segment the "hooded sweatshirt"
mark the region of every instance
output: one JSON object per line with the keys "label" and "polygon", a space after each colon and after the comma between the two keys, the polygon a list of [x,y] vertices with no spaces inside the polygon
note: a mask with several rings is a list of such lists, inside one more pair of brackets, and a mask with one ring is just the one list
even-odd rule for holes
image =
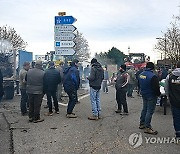
{"label": "hooded sweatshirt", "polygon": [[176,68],[172,73],[167,76],[165,84],[165,89],[166,93],[169,97],[171,105],[176,107],[179,108],[180,108],[180,68]]}
{"label": "hooded sweatshirt", "polygon": [[104,71],[100,63],[96,62],[97,63],[92,64],[90,75],[88,78],[90,87],[91,87],[96,90],[97,90],[101,89],[101,85],[102,81],[104,78]]}

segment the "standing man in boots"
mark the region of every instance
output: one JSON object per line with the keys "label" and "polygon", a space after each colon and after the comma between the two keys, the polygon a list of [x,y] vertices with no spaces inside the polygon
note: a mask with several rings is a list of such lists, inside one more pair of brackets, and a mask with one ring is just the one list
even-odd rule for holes
{"label": "standing man in boots", "polygon": [[100,63],[96,61],[98,60],[94,58],[91,61],[91,70],[90,75],[87,79],[89,80],[90,90],[90,98],[91,102],[92,110],[93,115],[87,118],[90,120],[98,120],[100,117],[101,112],[100,97],[100,91],[102,82],[104,78],[104,71]]}
{"label": "standing man in boots", "polygon": [[[128,89],[127,85],[128,87],[129,76],[127,72],[126,71],[126,66],[124,63],[122,66],[121,64],[119,71],[116,81],[115,85],[116,91],[116,99],[118,107],[118,109],[114,112],[119,113],[122,115],[128,115],[128,108],[126,99],[127,87]],[[123,108],[123,113],[122,110],[122,106]]]}
{"label": "standing man in boots", "polygon": [[58,85],[61,81],[61,77],[59,72],[55,69],[55,65],[53,61],[49,62],[49,68],[45,71],[44,78],[44,91],[46,94],[47,95],[47,99],[48,103],[47,103],[49,108],[49,112],[44,115],[51,116],[53,115],[52,106],[52,100],[53,98],[53,102],[55,109],[55,113],[58,114],[59,114],[59,109],[57,97],[56,92],[57,94],[57,87]]}
{"label": "standing man in boots", "polygon": [[141,112],[140,123],[139,129],[144,129],[144,133],[146,133],[156,135],[158,132],[154,130],[153,129],[151,125],[151,121],[153,114],[154,113],[157,101],[157,97],[161,95],[160,90],[158,77],[153,72],[155,68],[154,63],[150,62],[149,61],[146,65],[146,68],[139,76],[140,91],[143,99],[143,108]]}
{"label": "standing man in boots", "polygon": [[28,62],[24,62],[23,67],[20,71],[19,76],[20,87],[21,97],[21,101],[20,105],[21,111],[22,116],[28,115],[27,110],[27,106],[29,106],[28,101],[28,96],[26,90],[26,83],[25,79],[27,72],[30,68],[30,63]]}
{"label": "standing man in boots", "polygon": [[79,89],[80,83],[80,78],[79,74],[78,65],[79,61],[76,59],[75,59],[71,62],[70,67],[69,67],[64,70],[64,77],[63,81],[64,91],[68,94],[69,100],[68,104],[66,117],[69,118],[77,118],[77,116],[74,112],[73,114],[73,110],[76,104],[77,98],[77,90]]}

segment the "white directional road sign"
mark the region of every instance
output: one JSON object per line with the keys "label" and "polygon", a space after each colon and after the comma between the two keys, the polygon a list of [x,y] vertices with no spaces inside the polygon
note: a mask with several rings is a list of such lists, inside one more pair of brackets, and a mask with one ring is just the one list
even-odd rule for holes
{"label": "white directional road sign", "polygon": [[70,48],[58,48],[60,49],[56,48],[58,49],[55,48],[55,54],[58,55],[64,56],[67,55],[71,55],[75,54],[75,53],[74,49]]}
{"label": "white directional road sign", "polygon": [[56,33],[55,37],[55,41],[68,40],[66,41],[72,40],[77,36],[73,33],[68,33],[70,32],[66,33]]}
{"label": "white directional road sign", "polygon": [[55,29],[55,36],[56,34],[56,33],[63,32],[74,32],[76,29],[76,27],[72,25],[55,25],[54,31]]}
{"label": "white directional road sign", "polygon": [[70,48],[75,46],[75,43],[72,41],[55,41],[55,47],[64,48]]}

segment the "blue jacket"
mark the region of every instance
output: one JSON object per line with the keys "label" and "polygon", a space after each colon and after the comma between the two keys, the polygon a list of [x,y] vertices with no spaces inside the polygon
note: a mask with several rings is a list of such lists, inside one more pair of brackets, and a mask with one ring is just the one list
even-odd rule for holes
{"label": "blue jacket", "polygon": [[146,97],[151,98],[158,96],[162,93],[160,93],[159,82],[157,76],[154,74],[152,70],[148,69],[146,69],[146,70],[142,72],[139,76],[139,80],[140,88],[142,96]]}
{"label": "blue jacket", "polygon": [[67,68],[64,70],[64,77],[63,84],[65,92],[70,92],[74,90],[78,90],[79,88],[80,83],[80,79],[79,72],[76,66],[72,66]]}

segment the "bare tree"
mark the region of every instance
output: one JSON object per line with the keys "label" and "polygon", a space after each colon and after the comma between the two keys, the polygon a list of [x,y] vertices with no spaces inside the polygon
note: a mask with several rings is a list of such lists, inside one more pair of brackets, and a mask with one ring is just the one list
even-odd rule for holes
{"label": "bare tree", "polygon": [[76,58],[80,60],[81,62],[84,61],[88,60],[90,54],[89,49],[88,41],[84,38],[83,34],[78,31],[76,31],[76,39],[75,37],[74,41],[76,44],[75,48],[74,48],[76,52],[74,56],[74,58]]}
{"label": "bare tree", "polygon": [[176,17],[177,18],[174,18],[175,21],[170,23],[171,27],[167,29],[167,32],[163,33],[163,36],[162,37],[158,39],[157,45],[155,45],[155,49],[157,49],[162,53],[164,58],[167,59],[174,61],[176,61],[180,60],[180,28],[178,24],[178,22],[180,19]]}
{"label": "bare tree", "polygon": [[0,51],[1,53],[6,52],[10,52],[10,50],[18,50],[23,49],[21,50],[25,49],[25,48],[27,45],[26,41],[25,43],[24,41],[21,37],[21,36],[17,34],[14,28],[8,27],[7,25],[5,26],[0,27]]}

